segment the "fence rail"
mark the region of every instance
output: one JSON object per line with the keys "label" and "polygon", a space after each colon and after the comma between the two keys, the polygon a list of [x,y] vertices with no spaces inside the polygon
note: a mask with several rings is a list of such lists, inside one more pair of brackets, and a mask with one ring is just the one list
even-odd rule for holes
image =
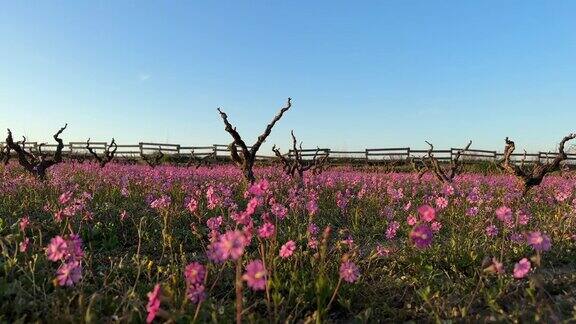
{"label": "fence rail", "polygon": [[[421,158],[426,157],[429,151],[425,149],[413,149],[409,147],[396,147],[392,148],[369,148],[362,150],[332,150],[328,148],[305,148],[300,151],[300,156],[304,159],[320,158],[327,155],[330,160],[377,162],[396,161],[406,160],[412,158]],[[211,156],[215,158],[224,158],[230,155],[229,145],[215,144],[208,146],[183,146],[179,144],[141,142],[137,144],[118,144],[116,155],[120,157],[137,157],[141,155],[154,154],[159,151],[168,156],[193,156],[200,158]],[[478,149],[470,149],[465,151],[461,148],[451,148],[449,149],[437,149],[431,151],[435,158],[441,161],[452,161],[459,151],[462,151],[460,159],[464,162],[474,162],[483,161],[494,162],[503,158],[503,152]],[[516,162],[532,163],[552,161],[556,157],[556,152],[517,153],[511,154],[511,161]],[[41,144],[37,142],[25,142],[25,150],[36,154],[40,150],[44,153],[55,152],[57,144]],[[63,153],[66,155],[87,154],[86,142],[70,142],[64,145]],[[109,147],[109,142],[90,142],[90,146],[99,153]],[[576,164],[576,153],[568,153],[566,163]],[[261,160],[275,159],[271,151],[269,154],[258,155],[257,158]],[[294,157],[294,151],[290,150],[285,155],[289,157]],[[4,148],[7,144],[0,141],[0,148]]]}

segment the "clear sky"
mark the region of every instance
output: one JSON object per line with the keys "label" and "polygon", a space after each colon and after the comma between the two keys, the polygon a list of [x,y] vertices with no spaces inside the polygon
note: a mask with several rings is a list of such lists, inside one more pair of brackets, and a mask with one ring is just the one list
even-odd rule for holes
{"label": "clear sky", "polygon": [[342,149],[405,146],[425,148],[424,139],[434,142],[437,147],[460,147],[471,139],[475,148],[502,150],[504,136],[513,136],[519,149],[552,150],[563,135],[576,131],[576,1],[527,0],[469,1],[398,0],[394,1],[4,1],[0,9],[0,128],[11,127],[17,136],[25,133],[32,140],[46,141],[66,121],[69,125],[64,140],[106,140],[113,136],[121,143],[130,144],[143,140],[199,145],[231,142],[215,109],[222,106],[247,142],[252,142],[290,95],[294,105],[270,135],[265,150],[275,143],[286,149],[292,128],[306,146],[325,146]]}

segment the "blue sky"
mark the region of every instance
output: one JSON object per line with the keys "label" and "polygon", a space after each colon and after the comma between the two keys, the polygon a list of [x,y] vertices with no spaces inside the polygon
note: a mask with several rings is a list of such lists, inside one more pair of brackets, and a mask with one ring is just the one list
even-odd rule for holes
{"label": "blue sky", "polygon": [[551,150],[563,135],[576,131],[576,1],[395,1],[71,1],[5,1],[0,12],[0,129],[11,127],[16,134],[25,134],[31,139],[45,141],[65,122],[70,123],[64,140],[106,140],[113,136],[121,143],[134,143],[142,140],[200,145],[231,142],[215,109],[222,106],[247,142],[252,142],[290,95],[294,104],[269,137],[265,150],[275,143],[286,149],[292,128],[306,146],[325,146],[342,149],[404,146],[425,147],[424,140],[432,141],[438,147],[458,147],[473,139],[473,147],[502,150],[504,136],[513,136],[519,149]]}

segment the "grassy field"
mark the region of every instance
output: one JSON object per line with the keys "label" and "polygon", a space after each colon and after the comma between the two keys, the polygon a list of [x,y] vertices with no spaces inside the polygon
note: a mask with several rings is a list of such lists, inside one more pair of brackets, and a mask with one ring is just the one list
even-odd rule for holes
{"label": "grassy field", "polygon": [[511,176],[468,173],[458,176],[452,185],[443,184],[428,174],[421,179],[410,173],[383,173],[342,168],[299,180],[285,176],[279,168],[265,167],[256,169],[257,183],[248,187],[241,179],[241,173],[230,166],[190,168],[105,165],[63,163],[52,168],[47,181],[41,183],[14,164],[0,168],[0,322],[147,322],[231,322],[239,318],[246,322],[430,322],[448,320],[459,322],[576,321],[576,201],[573,194],[576,176],[569,173],[547,177],[542,185],[533,189],[524,198],[519,183]]}

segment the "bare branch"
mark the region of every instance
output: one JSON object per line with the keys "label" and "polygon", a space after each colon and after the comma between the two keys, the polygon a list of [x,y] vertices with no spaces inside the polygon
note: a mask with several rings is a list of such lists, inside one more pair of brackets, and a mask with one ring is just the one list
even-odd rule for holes
{"label": "bare branch", "polygon": [[437,158],[435,158],[433,154],[434,147],[429,141],[425,141],[430,147],[427,153],[427,157],[423,159],[425,170],[420,170],[418,174],[419,180],[427,170],[433,172],[437,179],[445,183],[452,183],[457,174],[461,172],[461,166],[460,159],[462,152],[468,151],[473,141],[470,141],[464,149],[457,151],[455,158],[451,160],[449,171],[442,168]]}
{"label": "bare branch", "polygon": [[302,179],[305,172],[310,171],[314,174],[319,174],[324,170],[329,154],[327,151],[320,159],[319,156],[320,149],[318,146],[312,159],[308,161],[304,161],[301,154],[302,148],[301,143],[299,149],[296,143],[298,143],[293,131],[291,131],[292,142],[293,146],[293,158],[291,158],[289,153],[286,158],[274,145],[272,150],[278,158],[282,162],[285,173],[291,176],[294,176],[297,170],[300,179]]}
{"label": "bare branch", "polygon": [[58,144],[53,158],[47,158],[42,154],[41,147],[44,145],[40,145],[38,156],[35,156],[31,153],[26,151],[25,148],[26,138],[23,136],[22,146],[21,146],[13,141],[12,133],[9,128],[6,142],[10,149],[14,150],[17,153],[19,164],[31,173],[41,180],[45,180],[47,169],[56,164],[60,163],[62,160],[62,151],[64,147],[63,141],[59,137],[66,128],[67,124],[60,129],[53,137]]}
{"label": "bare branch", "polygon": [[146,164],[152,168],[154,168],[162,163],[162,160],[164,156],[164,153],[160,150],[158,150],[156,154],[149,156],[142,153],[140,155],[142,159]]}
{"label": "bare branch", "polygon": [[520,179],[523,183],[524,190],[523,191],[523,196],[525,196],[531,188],[540,184],[547,173],[549,173],[560,170],[560,164],[568,157],[564,151],[565,143],[575,138],[576,138],[576,134],[569,134],[562,139],[559,145],[558,152],[556,156],[552,162],[547,162],[543,164],[536,164],[533,168],[531,172],[526,171],[511,162],[511,156],[515,149],[515,143],[506,136],[505,143],[504,156],[499,165],[500,168]]}
{"label": "bare branch", "polygon": [[[288,99],[287,105],[281,109],[279,113],[274,118],[267,126],[265,130],[258,138],[255,144],[249,149],[237,131],[228,120],[228,116],[219,108],[217,109],[225,125],[225,130],[231,135],[234,140],[229,146],[232,160],[242,169],[245,178],[252,183],[256,180],[252,170],[256,157],[257,152],[262,144],[270,134],[275,124],[280,120],[283,115],[291,106],[291,98]],[[239,146],[241,150],[241,154],[239,154],[236,146]]]}
{"label": "bare branch", "polygon": [[270,124],[268,124],[263,134],[261,134],[255,144],[252,146],[251,151],[252,156],[255,157],[256,154],[262,144],[271,133],[272,129],[276,123],[280,120],[283,115],[291,106],[291,98],[287,98],[287,103],[285,107],[281,108],[280,112],[274,117]]}

